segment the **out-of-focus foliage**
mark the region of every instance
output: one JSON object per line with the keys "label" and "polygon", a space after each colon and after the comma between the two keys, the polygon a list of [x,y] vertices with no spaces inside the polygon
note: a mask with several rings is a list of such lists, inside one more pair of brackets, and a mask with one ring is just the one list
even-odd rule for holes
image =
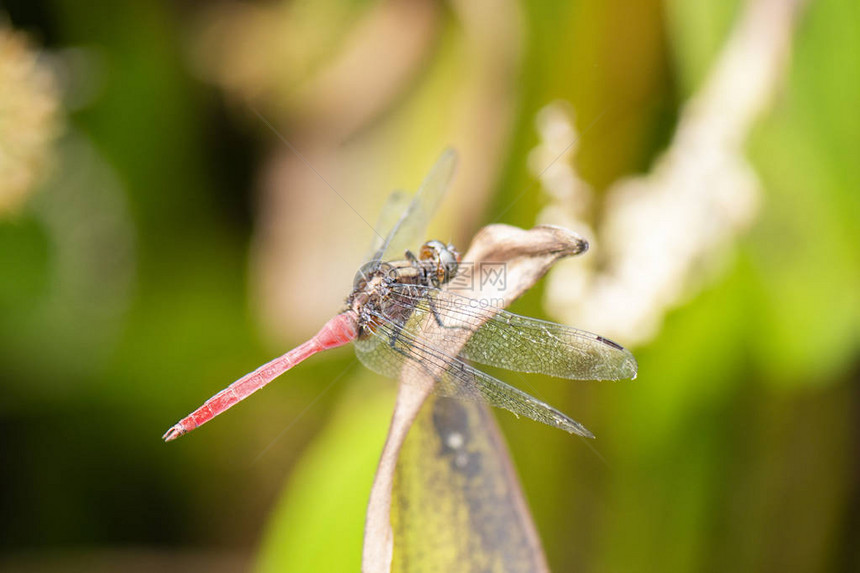
{"label": "out-of-focus foliage", "polygon": [[[364,519],[373,473],[369,468],[374,468],[379,457],[380,446],[384,441],[393,402],[391,393],[382,391],[378,382],[374,384],[367,381],[370,376],[361,376],[341,400],[332,422],[315,440],[293,472],[279,506],[275,507],[272,519],[262,544],[258,570],[264,572],[319,570],[324,571],[342,571],[355,569],[361,558]],[[338,544],[319,543],[319,539],[339,540]]]}
{"label": "out-of-focus foliage", "polygon": [[[534,117],[551,101],[569,102],[580,134],[575,166],[597,196],[621,176],[644,173],[670,139],[679,108],[704,79],[745,3],[738,1],[476,3],[384,2],[230,4],[230,13],[204,3],[6,2],[10,27],[27,33],[61,89],[68,129],[56,143],[53,128],[22,134],[24,114],[3,107],[25,85],[0,83],[0,143],[41,138],[37,157],[56,157],[43,183],[41,161],[15,214],[0,221],[0,569],[55,570],[93,555],[104,570],[123,570],[155,555],[165,570],[232,570],[237,562],[264,570],[342,571],[358,568],[364,508],[392,401],[393,385],[350,371],[317,401],[318,394],[351,363],[348,349],[317,357],[228,414],[168,447],[158,440],[163,430],[224,385],[300,340],[326,314],[335,313],[372,233],[352,210],[278,140],[250,108],[265,116],[362,216],[372,222],[388,190],[413,187],[445,144],[460,148],[463,166],[436,231],[463,244],[479,224],[497,220],[530,227],[546,199],[526,162],[538,139]],[[574,384],[535,377],[509,377],[587,425],[599,438],[588,444],[561,432],[499,413],[552,570],[637,571],[821,571],[859,568],[858,379],[860,368],[860,161],[860,66],[860,8],[853,0],[811,0],[795,31],[786,80],[746,146],[764,192],[758,218],[733,248],[718,278],[667,316],[655,341],[636,350],[641,374],[634,383]],[[515,312],[542,316],[539,291],[516,304]]]}
{"label": "out-of-focus foliage", "polygon": [[851,367],[856,367],[860,313],[860,296],[857,288],[860,278],[860,231],[855,220],[860,211],[860,165],[851,160],[852,150],[860,148],[860,120],[852,104],[860,95],[860,69],[850,63],[860,57],[860,39],[850,31],[860,19],[860,8],[849,2],[830,1],[812,4],[798,40],[786,93],[777,110],[750,142],[750,153],[768,186],[767,206],[749,244],[750,264],[760,282],[756,306],[760,325],[754,344],[768,379],[775,384],[814,386],[838,382]]}

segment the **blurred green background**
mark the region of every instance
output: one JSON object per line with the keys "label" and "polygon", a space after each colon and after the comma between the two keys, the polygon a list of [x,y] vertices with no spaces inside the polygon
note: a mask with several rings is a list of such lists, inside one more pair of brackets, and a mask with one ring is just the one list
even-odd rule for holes
{"label": "blurred green background", "polygon": [[[534,124],[540,109],[560,99],[576,111],[576,171],[593,187],[596,204],[615,181],[647,172],[670,141],[685,101],[700,89],[746,5],[741,2],[506,2],[351,1],[236,3],[172,2],[18,2],[0,3],[0,158],[0,567],[10,571],[357,571],[364,508],[393,403],[394,383],[364,372],[346,348],[315,358],[215,422],[168,446],[158,439],[166,429],[227,383],[301,341],[338,310],[372,235],[358,215],[373,222],[388,190],[415,187],[445,145],[461,151],[461,168],[436,233],[465,248],[476,228],[494,221],[530,227],[549,201],[527,160],[540,138]],[[599,437],[589,444],[548,427],[498,414],[553,571],[860,571],[860,169],[860,4],[851,0],[813,0],[802,10],[791,35],[785,72],[743,146],[762,187],[761,206],[748,230],[732,239],[725,266],[668,313],[653,339],[635,347],[641,374],[634,383],[569,383],[529,378],[543,398],[583,423]],[[513,310],[545,318],[540,285]],[[326,180],[322,181],[266,125],[275,127]]]}

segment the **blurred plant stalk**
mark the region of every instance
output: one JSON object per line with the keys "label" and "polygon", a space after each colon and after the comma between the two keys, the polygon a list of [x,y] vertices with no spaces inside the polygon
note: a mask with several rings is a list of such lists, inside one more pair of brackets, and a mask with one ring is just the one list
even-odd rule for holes
{"label": "blurred plant stalk", "polygon": [[[586,265],[561,264],[550,274],[545,301],[548,311],[563,322],[578,324],[631,344],[646,344],[659,333],[664,316],[722,273],[735,242],[755,221],[762,192],[758,177],[744,155],[744,145],[757,120],[766,113],[784,75],[791,48],[791,40],[805,0],[753,0],[746,3],[722,52],[701,88],[684,107],[671,144],[647,175],[620,181],[607,190],[602,218],[595,222],[595,231],[590,231],[592,192],[570,164],[577,147],[564,148],[577,137],[571,110],[561,104],[550,104],[535,118],[542,142],[532,153],[531,164],[552,202],[539,216],[540,221],[563,225],[592,237],[595,255]],[[562,159],[542,173],[543,167],[561,152]]]}

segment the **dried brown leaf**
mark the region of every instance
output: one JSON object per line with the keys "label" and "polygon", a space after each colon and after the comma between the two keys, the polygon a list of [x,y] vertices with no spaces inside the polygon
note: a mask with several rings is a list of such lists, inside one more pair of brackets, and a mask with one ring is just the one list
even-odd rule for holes
{"label": "dried brown leaf", "polygon": [[[472,288],[458,287],[451,290],[478,300],[490,298],[503,300],[508,305],[538,281],[558,259],[584,252],[587,248],[587,242],[569,230],[552,226],[538,226],[528,231],[505,225],[492,225],[481,229],[463,259],[463,264],[478,267],[483,263],[505,264],[506,284],[502,287],[479,281]],[[434,376],[439,373],[431,370],[409,369],[403,373],[411,378],[400,385],[391,424],[372,488],[366,519],[362,570],[367,573],[390,572],[393,552],[393,535],[390,521],[393,483],[399,455],[409,430],[432,389]],[[421,329],[429,339],[438,342],[438,349],[456,356],[473,332],[463,330],[460,336],[452,336],[449,328],[444,334],[436,330],[440,327],[431,320],[427,320]]]}

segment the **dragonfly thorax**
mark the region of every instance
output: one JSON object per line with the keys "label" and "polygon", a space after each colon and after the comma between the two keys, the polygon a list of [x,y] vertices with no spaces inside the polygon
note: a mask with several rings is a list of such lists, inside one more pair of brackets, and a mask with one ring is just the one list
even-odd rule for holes
{"label": "dragonfly thorax", "polygon": [[[407,250],[404,259],[395,261],[371,261],[361,266],[354,277],[353,289],[347,300],[347,308],[355,313],[358,318],[360,337],[373,332],[379,313],[392,313],[387,303],[394,285],[438,288],[451,280],[457,273],[460,255],[453,245],[447,245],[440,241],[434,240],[423,244],[417,257]],[[405,321],[409,316],[408,305],[401,305],[393,314],[397,315],[398,322]]]}
{"label": "dragonfly thorax", "polygon": [[396,282],[438,287],[448,282],[456,275],[461,258],[460,254],[452,244],[445,245],[442,241],[432,240],[422,245],[417,258],[409,250],[405,254],[405,258],[401,260],[386,262],[375,260],[363,264],[355,274],[353,284],[353,294],[359,291],[376,288],[377,286]]}

